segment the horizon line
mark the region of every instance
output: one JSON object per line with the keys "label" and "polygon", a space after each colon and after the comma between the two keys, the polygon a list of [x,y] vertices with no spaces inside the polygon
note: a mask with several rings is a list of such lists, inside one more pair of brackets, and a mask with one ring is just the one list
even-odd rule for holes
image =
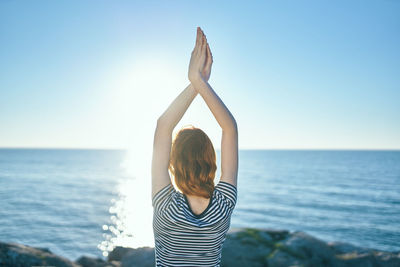
{"label": "horizon line", "polygon": [[[272,151],[276,150],[283,151],[337,151],[400,151],[400,148],[239,148],[239,150],[246,151],[244,150],[253,151],[263,151],[268,150]],[[12,147],[0,146],[0,150],[13,149],[17,149],[15,150],[21,149],[21,150],[25,149],[40,150],[104,150],[125,151],[130,150],[129,148],[107,147],[49,147]],[[215,148],[216,151],[220,151],[220,148]]]}

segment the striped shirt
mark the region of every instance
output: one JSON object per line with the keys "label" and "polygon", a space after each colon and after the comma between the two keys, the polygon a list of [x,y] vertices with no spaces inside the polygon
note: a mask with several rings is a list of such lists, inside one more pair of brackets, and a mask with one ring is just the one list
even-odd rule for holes
{"label": "striped shirt", "polygon": [[153,226],[155,242],[155,252],[156,266],[220,266],[222,247],[226,237],[226,234],[230,226],[230,219],[237,200],[237,190],[235,186],[229,183],[220,181],[215,187],[213,194],[207,207],[201,214],[197,215],[193,213],[190,207],[186,196],[175,190],[171,183],[156,193],[152,201],[153,209]]}

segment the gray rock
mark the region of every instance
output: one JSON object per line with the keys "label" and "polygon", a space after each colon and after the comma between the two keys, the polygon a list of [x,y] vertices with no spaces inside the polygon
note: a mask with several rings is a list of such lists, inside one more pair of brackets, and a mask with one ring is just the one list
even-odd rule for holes
{"label": "gray rock", "polygon": [[37,247],[33,247],[36,249],[41,250],[45,252],[51,253],[51,251],[47,248]]}
{"label": "gray rock", "polygon": [[134,250],[133,248],[129,248],[125,247],[117,246],[109,253],[108,257],[108,261],[121,261],[124,256],[128,253],[132,252]]}
{"label": "gray rock", "polygon": [[341,254],[352,253],[356,252],[359,253],[370,253],[374,250],[371,249],[359,247],[349,243],[341,242],[336,242],[331,242],[327,243],[330,248],[337,254]]}
{"label": "gray rock", "polygon": [[354,267],[352,266],[359,267],[366,266],[366,267],[370,266],[385,267],[396,267],[400,266],[400,253],[382,252],[384,251],[369,250],[372,252],[366,253],[361,253],[355,252],[340,254],[335,255],[335,267]]}
{"label": "gray rock", "polygon": [[360,267],[370,267],[379,266],[373,254],[359,254],[355,253],[351,253],[336,255],[336,263],[335,267],[337,266],[339,267],[343,266]]}
{"label": "gray rock", "polygon": [[[242,228],[235,228],[228,232],[222,252],[221,266],[236,267],[248,266],[252,267],[267,266],[271,267],[290,266],[316,267],[321,266],[342,267],[359,266],[396,267],[400,266],[400,251],[395,253],[357,247],[351,244],[340,242],[327,243],[303,232],[296,232],[290,233],[285,230]],[[33,266],[82,267],[121,267],[130,266],[151,267],[155,266],[154,248],[144,247],[135,249],[131,248],[116,247],[109,255],[107,261],[83,256],[78,259],[75,263],[53,254],[46,248],[37,248],[11,243],[0,243],[0,266],[14,266],[18,267]]]}
{"label": "gray rock", "polygon": [[155,255],[154,248],[146,247],[142,247],[133,250],[129,253],[125,254],[121,261],[121,266],[124,267],[136,266],[147,267],[154,267],[155,265]]}
{"label": "gray rock", "polygon": [[78,267],[79,265],[65,258],[56,255],[51,253],[50,250],[41,248],[40,249],[32,247],[14,243],[6,243],[0,242],[0,266],[13,266],[17,267],[46,266],[69,267]]}
{"label": "gray rock", "polygon": [[83,267],[118,267],[120,266],[120,262],[116,261],[113,261],[107,262],[102,259],[98,258],[93,258],[85,256],[82,256],[75,262]]}
{"label": "gray rock", "polygon": [[289,231],[288,230],[274,229],[266,228],[262,228],[264,229],[259,229],[261,232],[267,234],[272,237],[273,240],[278,241],[284,239],[289,235]]}
{"label": "gray rock", "polygon": [[270,255],[269,256],[266,260],[267,264],[265,265],[269,267],[289,266],[293,267],[296,266],[301,266],[303,261],[302,259],[297,258],[290,254],[283,251],[277,249]]}
{"label": "gray rock", "polygon": [[259,242],[253,238],[249,236],[244,236],[240,238],[236,236],[228,235],[225,241],[222,252],[221,266],[233,267],[240,266],[249,266],[253,267],[260,266],[265,266],[266,258],[272,250],[269,246]]}
{"label": "gray rock", "polygon": [[[327,243],[303,232],[296,232],[290,233],[285,230],[242,228],[233,228],[229,232],[226,238],[222,252],[221,267],[240,267],[244,266],[252,267],[267,266],[272,267],[289,266],[293,267],[298,266],[308,267],[329,266],[335,267],[366,266],[380,266],[389,267],[400,266],[400,253],[380,252],[375,250],[360,248],[350,244],[339,242]],[[122,266],[154,266],[154,248],[144,248],[134,249],[117,247],[109,256],[109,260],[119,260]]]}
{"label": "gray rock", "polygon": [[379,266],[396,267],[400,266],[400,251],[395,253],[386,252],[380,251],[375,251],[374,254],[375,257],[379,265]]}
{"label": "gray rock", "polygon": [[335,253],[325,242],[303,232],[297,231],[288,236],[288,238],[278,245],[278,249],[283,250],[294,257],[299,258],[310,261],[311,260],[315,263],[320,263],[322,266],[328,264],[334,257]]}
{"label": "gray rock", "polygon": [[108,261],[120,261],[121,267],[128,266],[155,267],[155,255],[154,248],[148,247],[143,247],[134,249],[132,248],[117,247],[108,255]]}

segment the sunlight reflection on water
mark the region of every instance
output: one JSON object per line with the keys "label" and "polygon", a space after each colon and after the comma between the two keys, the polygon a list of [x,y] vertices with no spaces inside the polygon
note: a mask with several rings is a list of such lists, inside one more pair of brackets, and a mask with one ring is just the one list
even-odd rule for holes
{"label": "sunlight reflection on water", "polygon": [[103,236],[104,240],[97,247],[102,251],[102,255],[106,257],[116,246],[130,247],[134,248],[146,246],[154,246],[153,232],[152,227],[151,184],[150,169],[150,159],[148,155],[139,154],[137,149],[135,153],[128,152],[125,160],[121,166],[126,173],[126,177],[120,180],[117,187],[118,199],[111,199],[111,206],[109,209],[111,223],[108,225],[103,225]]}
{"label": "sunlight reflection on water", "polygon": [[97,246],[105,257],[116,246],[136,247],[147,246],[154,246],[152,227],[151,182],[151,156],[154,130],[158,116],[162,113],[167,99],[173,96],[178,88],[186,86],[187,82],[185,76],[183,76],[169,59],[163,59],[150,60],[146,55],[142,60],[138,59],[133,65],[129,64],[122,68],[118,67],[118,73],[112,74],[115,90],[110,91],[109,97],[113,104],[110,108],[110,114],[117,125],[124,129],[124,136],[129,144],[129,149],[125,160],[121,165],[124,174],[117,187],[118,196],[112,199],[109,211],[110,215],[110,223],[102,227],[104,240]]}

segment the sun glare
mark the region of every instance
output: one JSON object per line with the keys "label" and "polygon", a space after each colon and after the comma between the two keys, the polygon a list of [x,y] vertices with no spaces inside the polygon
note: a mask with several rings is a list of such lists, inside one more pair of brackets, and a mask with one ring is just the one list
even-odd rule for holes
{"label": "sun glare", "polygon": [[172,64],[161,61],[153,60],[143,60],[143,62],[137,62],[132,66],[128,66],[122,70],[118,69],[118,73],[113,74],[114,79],[109,101],[112,106],[111,115],[113,119],[118,121],[117,125],[134,132],[133,138],[141,137],[140,135],[143,130],[147,130],[147,127],[155,125],[156,119],[167,106],[169,104],[167,100],[172,100],[176,92],[187,83],[187,78]]}
{"label": "sun glare", "polygon": [[175,72],[171,65],[153,61],[141,64],[115,76],[118,77],[113,85],[115,89],[110,97],[113,107],[111,116],[119,120],[113,125],[118,125],[121,131],[127,131],[129,137],[124,141],[127,152],[125,160],[120,164],[125,174],[118,184],[118,198],[111,201],[111,206],[109,210],[111,223],[103,226],[104,234],[104,241],[97,245],[105,257],[115,246],[133,247],[154,246],[152,223],[151,186],[151,159],[153,135],[157,116],[159,116],[169,103],[166,99],[172,99],[174,92],[178,90],[185,81],[181,74]]}

